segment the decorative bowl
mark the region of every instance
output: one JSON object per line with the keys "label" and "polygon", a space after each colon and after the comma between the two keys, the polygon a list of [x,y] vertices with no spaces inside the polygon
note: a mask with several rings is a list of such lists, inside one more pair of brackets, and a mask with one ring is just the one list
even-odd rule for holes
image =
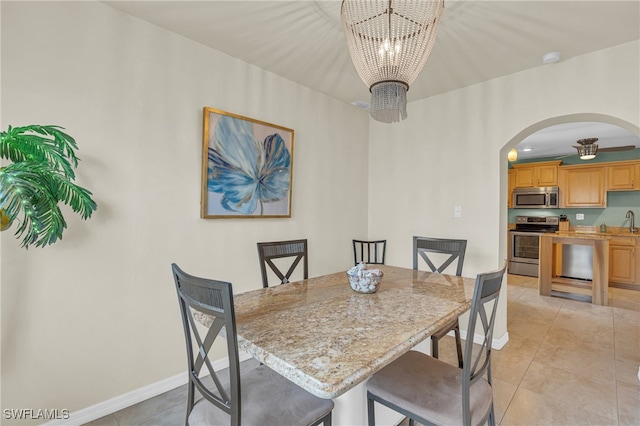
{"label": "decorative bowl", "polygon": [[384,273],[378,269],[371,269],[369,270],[365,269],[363,264],[359,264],[358,266],[354,266],[346,272],[352,290],[357,292],[366,294],[375,293],[378,289]]}

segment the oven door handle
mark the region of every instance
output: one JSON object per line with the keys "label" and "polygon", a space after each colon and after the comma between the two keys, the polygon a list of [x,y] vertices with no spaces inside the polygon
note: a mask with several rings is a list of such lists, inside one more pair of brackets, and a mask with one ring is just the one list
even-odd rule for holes
{"label": "oven door handle", "polygon": [[540,232],[524,231],[514,230],[510,230],[510,234],[511,233],[514,235],[535,235],[540,236],[545,233],[544,232]]}

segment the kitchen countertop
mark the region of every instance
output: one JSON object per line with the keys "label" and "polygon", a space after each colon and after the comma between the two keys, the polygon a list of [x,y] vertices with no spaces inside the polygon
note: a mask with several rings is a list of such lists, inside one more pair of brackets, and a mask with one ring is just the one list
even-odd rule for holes
{"label": "kitchen countertop", "polygon": [[602,240],[609,240],[613,235],[602,233],[594,233],[572,232],[559,232],[542,235],[544,236],[548,235],[551,236],[555,236],[571,238],[579,239]]}
{"label": "kitchen countertop", "polygon": [[594,236],[617,237],[631,237],[640,238],[640,231],[635,233],[630,233],[629,227],[619,227],[607,226],[607,231],[603,233],[599,231],[599,226],[577,226],[571,226],[570,231],[558,231],[557,234],[562,235],[569,235],[573,236],[577,234],[578,235]]}
{"label": "kitchen countertop", "polygon": [[[561,235],[569,235],[577,234],[591,236],[627,237],[631,237],[640,238],[640,227],[637,233],[631,233],[628,226],[624,227],[607,226],[607,232],[601,233],[598,226],[593,226],[571,225],[570,230],[568,231],[557,231],[556,234]],[[515,230],[515,223],[508,223],[508,230]]]}

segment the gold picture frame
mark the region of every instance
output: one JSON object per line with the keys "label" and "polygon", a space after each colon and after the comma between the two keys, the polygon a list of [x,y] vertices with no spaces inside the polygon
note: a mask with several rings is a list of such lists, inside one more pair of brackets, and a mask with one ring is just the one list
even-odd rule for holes
{"label": "gold picture frame", "polygon": [[203,111],[202,191],[201,202],[201,218],[291,218],[291,194],[293,171],[294,130],[281,126],[204,106]]}

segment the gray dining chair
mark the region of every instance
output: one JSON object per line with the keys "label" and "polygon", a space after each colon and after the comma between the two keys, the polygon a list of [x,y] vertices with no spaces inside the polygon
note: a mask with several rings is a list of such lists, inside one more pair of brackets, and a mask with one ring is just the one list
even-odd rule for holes
{"label": "gray dining chair", "polygon": [[354,264],[356,265],[362,262],[368,264],[384,264],[385,262],[386,240],[372,240],[370,241],[353,239]]}
{"label": "gray dining chair", "polygon": [[[261,242],[257,243],[258,252],[261,271],[262,283],[264,288],[269,287],[268,266],[273,273],[280,279],[280,284],[288,283],[291,276],[301,261],[303,269],[303,278],[308,279],[308,245],[306,239],[271,242]],[[292,258],[290,263],[288,268],[285,273],[283,268],[281,269],[276,262],[285,258]]]}
{"label": "gray dining chair", "polygon": [[[426,263],[432,272],[443,273],[453,262],[457,260],[455,275],[461,276],[462,272],[467,242],[466,240],[458,239],[447,239],[413,236],[413,269],[418,270],[419,257]],[[455,318],[434,332],[431,337],[431,353],[433,357],[438,358],[439,354],[439,341],[451,331],[453,331],[455,336],[455,341],[459,367],[463,368],[463,358],[459,324],[458,318]]]}
{"label": "gray dining chair", "polygon": [[[189,377],[185,426],[240,425],[318,425],[331,426],[333,404],[332,400],[319,398],[309,393],[274,371],[263,365],[243,370],[240,366],[232,287],[231,283],[195,277],[184,272],[174,262],[172,270],[178,297],[186,344]],[[226,348],[229,363],[228,374],[224,375],[213,369],[210,351],[216,339],[225,342],[218,348]],[[196,324],[196,315],[210,316],[211,325],[201,334]],[[194,404],[195,389],[203,396]]]}
{"label": "gray dining chair", "polygon": [[[375,426],[375,401],[408,417],[410,426],[417,422],[423,425],[482,425],[488,422],[491,426],[495,426],[495,419],[491,373],[491,346],[499,296],[506,265],[502,269],[477,275],[467,331],[469,338],[465,341],[464,364],[462,369],[417,351],[410,351],[381,369],[370,378],[366,384],[367,390],[368,425]],[[479,324],[484,338],[479,349],[474,347],[473,337]]]}

